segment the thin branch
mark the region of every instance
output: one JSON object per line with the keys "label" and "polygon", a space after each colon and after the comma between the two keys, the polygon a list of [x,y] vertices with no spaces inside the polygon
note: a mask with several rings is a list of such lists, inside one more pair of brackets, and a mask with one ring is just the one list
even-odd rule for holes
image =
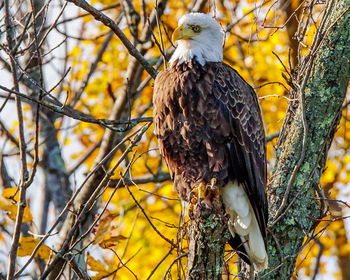
{"label": "thin branch", "polygon": [[[141,139],[144,134],[150,126],[150,122],[142,127],[137,131],[135,136],[129,145],[129,146],[110,171],[106,172],[106,173],[101,181],[87,201],[82,205],[80,210],[75,219],[75,221],[68,232],[61,246],[61,248],[51,263],[45,270],[42,274],[40,278],[42,280],[46,278],[56,266],[65,254],[71,249],[70,246],[73,237],[76,231],[79,227],[88,213],[93,207],[97,201],[97,199],[100,194],[101,190],[107,186],[109,179],[113,174],[115,170],[120,164],[124,159],[124,158],[131,150]],[[120,146],[121,144],[117,145]]]}
{"label": "thin branch", "polygon": [[[101,61],[102,57],[108,46],[111,40],[113,35],[113,31],[110,31],[104,41],[94,61],[89,68],[89,73],[88,73],[83,81],[81,86],[75,95],[70,103],[70,104],[73,108],[74,106],[80,98],[84,91],[92,75],[95,71],[97,68],[98,63]],[[122,17],[120,15],[119,17],[120,21]]]}
{"label": "thin branch", "polygon": [[321,258],[322,255],[324,250],[324,245],[317,239],[319,238],[315,238],[314,241],[318,244],[319,248],[319,250],[316,261],[315,268],[313,275],[312,280],[316,280],[316,278],[318,274],[320,266],[320,262]]}
{"label": "thin branch", "polygon": [[177,248],[178,246],[172,242],[172,241],[167,238],[161,233],[159,231],[154,225],[148,216],[143,208],[140,204],[136,199],[130,190],[130,189],[126,184],[126,187],[130,195],[136,204],[144,215],[147,220],[150,224],[154,231],[162,238],[174,247]]}
{"label": "thin branch", "polygon": [[131,179],[126,178],[120,179],[112,179],[110,182],[109,186],[111,187],[115,187],[119,185],[120,183],[120,181],[122,181],[122,185],[119,186],[131,186],[137,184],[155,183],[166,182],[164,181],[169,181],[171,178],[169,173],[164,173],[162,172],[155,175],[139,177]]}
{"label": "thin branch", "polygon": [[[20,189],[15,226],[12,239],[9,255],[8,272],[7,279],[12,280],[15,272],[17,252],[19,244],[19,240],[23,218],[25,206],[26,206],[26,191],[25,182],[27,181],[28,175],[26,156],[26,145],[24,133],[24,122],[21,102],[21,98],[16,95],[15,99],[17,111],[19,131],[19,139],[20,159],[21,165],[20,178],[20,182],[19,189]],[[4,0],[5,6],[5,15],[6,33],[6,37],[9,49],[13,51],[13,44],[14,26],[11,17],[10,11],[9,0]],[[13,55],[10,55],[11,67],[14,89],[19,92],[19,89],[16,64]]]}
{"label": "thin branch", "polygon": [[[67,3],[64,3],[58,15],[55,20],[51,25],[44,35],[43,36],[39,44],[38,43],[38,48],[41,48],[47,37],[52,30],[56,27],[57,27],[57,23],[59,19],[63,13],[67,5]],[[35,29],[35,24],[34,27]]]}
{"label": "thin branch", "polygon": [[[80,236],[71,247],[72,248],[76,247],[79,242],[88,236],[100,219],[107,209],[108,206],[120,185],[121,180],[118,185],[115,188],[109,197],[104,207],[99,215],[90,226],[86,232],[80,235]],[[130,151],[133,145],[131,143],[128,148],[121,156],[117,162],[111,170],[110,173],[113,173],[115,169],[119,166],[122,161],[127,155]],[[122,175],[123,176],[125,176],[131,167],[132,159],[129,164],[125,169]],[[106,184],[107,188],[109,184]],[[133,156],[134,158],[134,153]]]}
{"label": "thin branch", "polygon": [[128,39],[122,31],[114,21],[110,18],[89,4],[84,0],[68,0],[66,1],[71,2],[80,7],[91,14],[95,19],[101,22],[105,25],[112,29],[113,31],[118,37],[122,42],[132,56],[135,57],[148,73],[154,78],[157,76],[157,72],[148,62],[142,55],[138,50]]}
{"label": "thin branch", "polygon": [[119,256],[116,252],[116,251],[111,248],[107,248],[110,250],[112,250],[115,255],[118,259],[121,265],[122,266],[118,266],[118,270],[123,267],[124,267],[133,275],[136,280],[138,280],[138,278],[136,274],[125,264],[127,263],[123,263],[122,259]]}
{"label": "thin branch", "polygon": [[79,265],[76,260],[75,260],[73,255],[70,255],[69,260],[67,261],[68,263],[71,267],[78,277],[80,279],[87,280],[91,280],[91,279],[85,270],[81,268],[80,269]]}
{"label": "thin branch", "polygon": [[189,253],[186,253],[182,254],[176,257],[175,261],[174,259],[173,261],[169,266],[167,270],[162,278],[162,280],[165,280],[168,273],[169,274],[170,272],[172,267],[176,262],[182,258],[187,256],[188,254]]}
{"label": "thin branch", "polygon": [[167,67],[166,62],[167,61],[166,57],[164,53],[165,49],[164,46],[162,33],[159,21],[158,4],[158,0],[156,0],[155,6],[156,14],[155,12],[156,16],[156,20],[157,26],[159,33],[160,40],[161,44],[161,48],[160,48],[162,55],[163,53],[164,59],[163,58],[164,65],[164,69],[168,68]]}
{"label": "thin branch", "polygon": [[129,136],[125,138],[117,145],[101,160],[91,172],[86,176],[81,184],[73,194],[71,198],[66,204],[54,223],[48,231],[47,233],[40,241],[36,246],[33,251],[31,255],[27,261],[19,271],[15,274],[15,278],[18,278],[23,272],[33,259],[35,255],[46,240],[50,236],[52,232],[62,220],[68,210],[69,209],[70,209],[78,195],[82,190],[85,185],[92,176],[94,174],[100,169],[103,164],[104,164],[114,155],[115,151],[119,149],[121,145],[133,137],[139,131],[136,131]]}
{"label": "thin branch", "polygon": [[174,249],[174,247],[171,247],[169,251],[167,253],[157,264],[151,272],[149,276],[148,276],[146,280],[152,279],[151,278],[155,272],[159,267],[172,252]]}
{"label": "thin branch", "polygon": [[[78,111],[68,106],[64,106],[63,104],[57,105],[51,104],[45,101],[41,101],[34,97],[26,95],[18,91],[10,89],[0,85],[0,89],[9,92],[33,102],[41,105],[52,111],[57,113],[61,115],[64,115],[71,118],[85,122],[97,124],[114,131],[123,132],[128,130],[134,126],[138,123],[143,122],[151,122],[153,118],[145,118],[131,119],[130,121],[126,120],[118,120],[98,119],[94,118],[94,117]],[[119,128],[113,126],[117,125],[122,125],[124,124],[127,126],[124,128]]]}
{"label": "thin branch", "polygon": [[[89,13],[84,13],[73,17],[67,18],[61,21],[56,24],[56,27],[62,24],[64,24],[68,22],[76,20],[87,16],[91,16],[91,14]],[[118,3],[108,6],[105,7],[99,10],[101,12],[112,9],[117,8],[120,6],[120,3]]]}
{"label": "thin branch", "polygon": [[300,108],[302,116],[303,133],[302,138],[302,147],[299,160],[297,162],[289,179],[281,204],[276,213],[274,218],[276,219],[283,211],[285,208],[287,204],[289,193],[295,177],[297,173],[305,158],[305,154],[307,142],[308,132],[308,126],[306,118],[305,97],[305,92],[306,82],[308,79],[311,72],[312,67],[309,67],[306,76],[305,76],[301,87],[300,88],[298,84],[294,84],[299,88]]}
{"label": "thin branch", "polygon": [[84,156],[80,159],[78,161],[68,172],[68,176],[69,176],[75,172],[88,158],[92,155],[95,150],[101,146],[101,144],[102,140],[100,140],[91,147],[88,150]]}

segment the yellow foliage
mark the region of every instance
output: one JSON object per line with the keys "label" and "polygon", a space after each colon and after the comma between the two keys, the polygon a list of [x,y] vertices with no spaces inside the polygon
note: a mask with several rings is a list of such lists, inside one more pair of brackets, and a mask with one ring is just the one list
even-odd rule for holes
{"label": "yellow foliage", "polygon": [[[16,221],[18,207],[15,201],[17,202],[19,198],[19,192],[17,187],[12,187],[14,188],[5,188],[2,193],[2,197],[0,197],[0,208],[7,213],[7,215],[11,220]],[[28,206],[25,206],[23,216],[23,220],[22,220],[24,223],[32,221],[33,217]]]}
{"label": "yellow foliage", "polygon": [[[36,246],[38,245],[39,241],[33,237],[21,237],[19,241],[19,246],[17,254],[20,257],[30,256],[33,252]],[[42,259],[47,260],[49,259],[51,253],[51,249],[49,247],[44,244],[42,244],[35,255],[35,257],[40,256]]]}
{"label": "yellow foliage", "polygon": [[91,256],[89,255],[91,254],[87,254],[87,263],[90,267],[92,271],[101,272],[101,271],[105,272],[105,267],[100,261],[96,260]]}
{"label": "yellow foliage", "polygon": [[16,201],[17,203],[19,199],[19,189],[16,187],[12,187],[14,188],[5,188],[2,193],[2,196],[7,199],[12,199]]}
{"label": "yellow foliage", "polygon": [[106,238],[99,242],[100,246],[103,248],[113,247],[117,245],[121,240],[123,240],[127,239],[127,238],[121,235],[116,235],[118,236],[111,236],[107,238]]}
{"label": "yellow foliage", "polygon": [[93,244],[98,244],[103,248],[112,247],[122,240],[128,239],[125,237],[117,233],[118,231],[117,227],[114,222],[115,221],[117,217],[109,211],[107,210],[102,216],[97,226],[97,229],[95,229],[95,238],[94,236]]}
{"label": "yellow foliage", "polygon": [[97,274],[93,276],[91,276],[91,279],[96,280],[100,279],[110,274],[113,271],[107,270],[106,271],[106,267],[101,261],[94,259],[88,252],[87,257],[87,264],[92,272],[97,272]]}
{"label": "yellow foliage", "polygon": [[68,55],[71,56],[76,57],[80,55],[81,54],[81,50],[79,46],[74,46]]}

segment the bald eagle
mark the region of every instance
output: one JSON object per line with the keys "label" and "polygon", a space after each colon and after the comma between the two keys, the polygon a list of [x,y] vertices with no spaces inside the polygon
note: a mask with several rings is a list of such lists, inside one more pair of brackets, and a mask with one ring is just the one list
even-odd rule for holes
{"label": "bald eagle", "polygon": [[255,269],[260,271],[266,268],[268,264],[266,249],[267,202],[265,190],[266,184],[266,141],[260,109],[255,92],[233,68],[223,62],[223,32],[217,21],[206,14],[198,13],[190,13],[181,18],[173,34],[173,39],[178,45],[170,60],[170,68],[159,73],[155,81],[153,98],[155,131],[158,138],[160,151],[167,164],[180,198],[189,202],[191,191],[200,183],[209,184],[214,177],[220,192],[223,204],[228,217],[228,227],[232,236],[228,242],[248,264],[254,264]]}

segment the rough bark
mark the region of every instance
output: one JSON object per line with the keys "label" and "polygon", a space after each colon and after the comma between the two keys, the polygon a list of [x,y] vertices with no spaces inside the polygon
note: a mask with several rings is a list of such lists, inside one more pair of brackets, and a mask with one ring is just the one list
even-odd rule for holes
{"label": "rough bark", "polygon": [[189,248],[187,270],[187,280],[202,279],[221,279],[224,257],[225,245],[230,235],[227,229],[223,208],[221,202],[218,198],[214,198],[210,203],[206,203],[200,200],[197,204],[194,205],[193,211],[190,211],[190,225],[188,230]]}
{"label": "rough bark", "polygon": [[325,25],[320,27],[319,34],[315,39],[320,41],[314,43],[309,56],[304,58],[304,64],[300,67],[296,93],[299,99],[295,113],[285,123],[285,129],[282,133],[276,162],[269,191],[271,225],[268,244],[269,258],[269,270],[263,279],[290,279],[295,269],[296,258],[302,247],[305,235],[311,238],[318,219],[322,217],[322,205],[318,197],[320,193],[319,184],[329,148],[341,116],[341,111],[350,75],[350,27],[350,1],[341,0],[333,2],[325,13]]}

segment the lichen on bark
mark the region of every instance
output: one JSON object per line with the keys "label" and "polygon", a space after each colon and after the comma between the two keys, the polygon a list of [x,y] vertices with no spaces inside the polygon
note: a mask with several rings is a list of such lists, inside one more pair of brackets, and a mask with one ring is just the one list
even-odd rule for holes
{"label": "lichen on bark", "polygon": [[189,249],[188,257],[187,276],[187,280],[200,280],[221,279],[223,265],[224,259],[225,245],[230,235],[227,228],[227,222],[220,198],[218,196],[209,200],[209,204],[206,199],[198,199],[198,202],[193,205],[193,209],[189,211],[190,221],[190,225],[188,229]]}
{"label": "lichen on bark", "polygon": [[[308,59],[304,73],[299,82],[305,86],[299,86],[297,93],[299,100],[304,96],[304,107],[300,100],[294,115],[286,123],[286,128],[281,138],[277,159],[269,188],[270,212],[270,230],[268,246],[269,256],[269,273],[265,271],[261,275],[265,274],[264,279],[290,279],[295,269],[295,262],[303,244],[305,235],[311,235],[316,225],[315,220],[322,217],[322,210],[316,193],[324,166],[329,148],[341,116],[341,111],[350,75],[350,19],[350,1],[340,0],[337,3],[337,9],[329,5],[330,13],[325,22],[324,28],[320,31],[320,44],[315,46],[314,52],[304,59]],[[304,152],[303,158],[291,183],[289,181],[294,169],[302,155]],[[286,197],[286,206],[279,210],[289,184],[291,189]],[[303,147],[304,131],[304,125],[307,126],[306,142]]]}

